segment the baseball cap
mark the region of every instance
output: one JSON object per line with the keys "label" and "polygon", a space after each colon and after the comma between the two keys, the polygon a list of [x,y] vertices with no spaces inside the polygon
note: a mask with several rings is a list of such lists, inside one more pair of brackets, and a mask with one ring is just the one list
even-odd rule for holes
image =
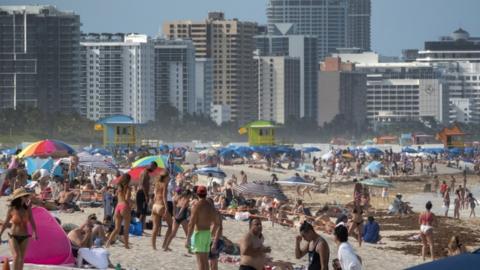
{"label": "baseball cap", "polygon": [[198,186],[196,191],[197,195],[206,195],[207,193],[207,188],[204,186]]}

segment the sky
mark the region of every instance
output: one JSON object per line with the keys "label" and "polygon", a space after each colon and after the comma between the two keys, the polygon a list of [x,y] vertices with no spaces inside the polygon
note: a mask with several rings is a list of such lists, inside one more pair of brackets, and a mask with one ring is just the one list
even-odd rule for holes
{"label": "sky", "polygon": [[[162,22],[181,19],[203,20],[209,11],[224,11],[227,18],[234,18],[262,23],[266,23],[265,9],[267,0],[32,0],[28,1],[20,0],[0,0],[0,5],[7,4],[51,4],[62,10],[70,10],[80,15],[83,32],[136,32],[156,36],[161,30]],[[384,55],[393,56],[400,56],[402,49],[413,48],[423,49],[423,43],[428,40],[436,40],[441,36],[448,35],[460,27],[464,28],[473,36],[480,36],[480,17],[478,13],[480,9],[480,0],[372,0],[372,49]]]}

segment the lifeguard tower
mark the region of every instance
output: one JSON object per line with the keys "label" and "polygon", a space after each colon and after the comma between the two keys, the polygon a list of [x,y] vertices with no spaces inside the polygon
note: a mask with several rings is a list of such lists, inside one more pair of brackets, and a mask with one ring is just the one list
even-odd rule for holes
{"label": "lifeguard tower", "polygon": [[132,147],[136,145],[136,125],[132,117],[124,115],[116,115],[109,117],[98,120],[95,125],[95,131],[103,131],[103,143],[104,147]]}
{"label": "lifeguard tower", "polygon": [[239,129],[239,134],[243,135],[244,134],[248,134],[248,141],[250,146],[271,145],[275,145],[275,126],[271,121],[258,120],[260,121],[255,121],[248,124]]}
{"label": "lifeguard tower", "polygon": [[440,131],[436,136],[436,139],[442,142],[443,143],[445,148],[463,148],[465,147],[464,138],[466,135],[457,125],[452,126],[454,127],[449,128],[445,128]]}

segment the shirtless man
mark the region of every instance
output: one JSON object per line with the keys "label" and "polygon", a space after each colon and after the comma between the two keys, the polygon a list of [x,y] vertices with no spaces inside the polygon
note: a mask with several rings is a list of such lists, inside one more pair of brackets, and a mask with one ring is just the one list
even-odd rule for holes
{"label": "shirtless man", "polygon": [[142,224],[142,234],[145,227],[145,223],[148,207],[149,201],[150,185],[150,175],[158,166],[156,162],[151,162],[147,169],[143,171],[141,177],[140,181],[136,195],[136,206],[137,216],[140,220]]}
{"label": "shirtless man", "polygon": [[75,198],[76,194],[69,189],[69,184],[66,180],[63,185],[64,185],[64,189],[59,195],[58,202],[60,205],[61,210],[66,210],[70,208],[72,208],[72,204]]}
{"label": "shirtless man", "polygon": [[97,220],[95,214],[93,214],[88,216],[87,221],[80,227],[73,230],[69,232],[67,236],[69,240],[70,240],[72,244],[72,249],[77,250],[80,248],[91,248],[93,245],[93,229]]}
{"label": "shirtless man", "polygon": [[240,242],[240,253],[241,257],[239,270],[263,270],[267,261],[266,254],[271,252],[271,248],[263,245],[264,239],[262,233],[262,221],[258,218],[252,218],[249,223],[249,231]]}
{"label": "shirtless man", "polygon": [[[217,212],[212,204],[206,200],[207,194],[207,188],[204,186],[198,186],[196,192],[199,198],[198,202],[193,206],[190,220],[188,226],[188,233],[185,247],[196,254],[197,264],[199,270],[209,270],[209,264],[208,257],[210,250],[216,250],[220,232],[220,224]],[[212,233],[215,236],[212,243]]]}
{"label": "shirtless man", "polygon": [[[308,270],[328,270],[328,265],[330,252],[328,244],[323,237],[316,233],[314,229],[311,224],[305,221],[300,228],[300,235],[296,237],[295,254],[296,258],[299,259],[303,257],[308,253],[309,255],[309,261]],[[302,239],[308,242],[308,245],[302,247],[300,246]]]}
{"label": "shirtless man", "polygon": [[[161,228],[161,224],[162,218],[165,213],[167,201],[167,186],[169,178],[169,174],[164,174],[159,177],[155,182],[154,187],[154,203],[152,207],[152,219],[153,223],[152,240],[151,239],[153,249],[156,250],[156,239]],[[165,242],[163,246],[165,248]]]}

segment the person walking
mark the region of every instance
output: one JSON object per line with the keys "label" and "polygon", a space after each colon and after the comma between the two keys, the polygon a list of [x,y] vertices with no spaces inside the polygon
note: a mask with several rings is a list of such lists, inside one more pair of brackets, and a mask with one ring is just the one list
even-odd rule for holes
{"label": "person walking", "polygon": [[434,259],[433,236],[433,227],[435,220],[435,215],[431,212],[432,204],[429,200],[425,205],[426,211],[420,214],[419,219],[420,230],[420,234],[422,241],[422,257],[425,262],[425,257],[427,248],[427,244],[429,247],[432,261]]}
{"label": "person walking", "polygon": [[[311,224],[305,221],[304,221],[300,227],[300,235],[296,237],[295,251],[295,255],[298,260],[308,254],[308,266],[307,270],[327,270],[329,261],[330,252],[328,244],[324,238],[317,234]],[[307,241],[308,245],[301,247],[301,246],[302,239]]]}
{"label": "person walking", "polygon": [[125,248],[129,250],[129,230],[131,218],[131,212],[130,199],[131,195],[130,182],[131,178],[129,174],[123,174],[118,185],[118,188],[116,196],[118,202],[115,209],[114,214],[115,227],[109,237],[105,246],[107,248],[111,245],[112,241],[116,240],[116,238],[119,233],[121,229],[122,223],[124,226],[123,235]]}

